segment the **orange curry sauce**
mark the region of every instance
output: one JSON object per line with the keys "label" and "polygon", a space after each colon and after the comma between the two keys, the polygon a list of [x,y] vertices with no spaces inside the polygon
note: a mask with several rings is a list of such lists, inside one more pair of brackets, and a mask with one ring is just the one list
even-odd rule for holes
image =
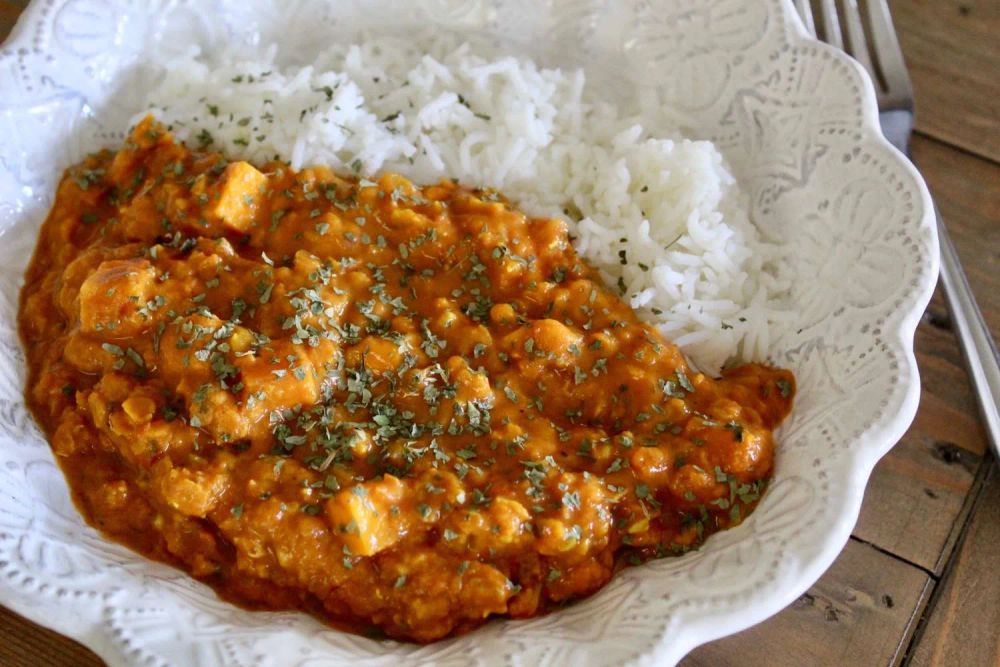
{"label": "orange curry sauce", "polygon": [[136,128],[122,151],[98,153],[67,172],[39,240],[22,295],[19,323],[31,370],[26,398],[48,436],[84,517],[105,534],[148,556],[182,567],[229,599],[253,608],[306,610],[340,626],[424,643],[475,627],[493,613],[526,618],[600,589],[620,566],[692,550],[711,533],[738,523],[753,509],[773,468],[773,429],[790,411],[795,383],[790,372],[747,364],[716,380],[689,370],[679,350],[644,322],[574,253],[563,221],[527,218],[494,192],[446,183],[420,188],[391,173],[372,183],[317,167],[295,172],[279,161],[258,168],[177,144],[149,118]]}

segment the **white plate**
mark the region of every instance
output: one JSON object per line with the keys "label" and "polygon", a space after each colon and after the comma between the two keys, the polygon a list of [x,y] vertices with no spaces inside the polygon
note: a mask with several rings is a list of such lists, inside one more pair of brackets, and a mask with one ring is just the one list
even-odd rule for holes
{"label": "white plate", "polygon": [[[448,664],[670,664],[700,643],[743,629],[777,612],[807,589],[835,559],[855,523],[867,479],[875,463],[903,435],[916,410],[919,386],[911,339],[937,276],[937,245],[929,196],[917,172],[880,136],[872,85],[855,62],[805,36],[789,2],[778,0],[673,0],[617,2],[586,0],[429,0],[422,3],[332,2],[320,11],[303,0],[273,3],[262,0],[208,1],[38,0],[28,8],[0,55],[0,542],[0,601],[24,615],[81,641],[113,665],[267,665],[398,664],[401,659]],[[719,143],[752,201],[753,219],[764,234],[789,249],[788,268],[796,277],[793,299],[797,319],[774,339],[772,360],[796,371],[800,392],[795,411],[782,430],[774,483],[749,521],[714,537],[697,553],[627,569],[597,595],[549,616],[525,621],[495,621],[466,636],[424,647],[375,641],[330,630],[302,613],[249,613],[220,602],[211,590],[170,568],[143,560],[85,527],[68,499],[66,485],[23,402],[24,363],[14,325],[20,279],[61,170],[97,145],[115,145],[149,82],[135,75],[136,64],[193,39],[210,46],[258,32],[308,49],[373,20],[401,27],[430,24],[512,39],[544,63],[582,65],[599,76],[614,73],[620,85],[642,87],[647,104],[671,109],[692,135]]]}

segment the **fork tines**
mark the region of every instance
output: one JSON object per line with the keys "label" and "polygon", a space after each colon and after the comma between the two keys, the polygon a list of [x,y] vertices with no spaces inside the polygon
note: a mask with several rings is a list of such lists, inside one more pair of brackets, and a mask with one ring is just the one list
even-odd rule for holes
{"label": "fork tines", "polygon": [[893,24],[887,0],[792,0],[808,32],[819,39],[850,54],[867,70],[874,82],[880,109],[886,110],[901,109],[912,110],[912,89],[902,53]]}

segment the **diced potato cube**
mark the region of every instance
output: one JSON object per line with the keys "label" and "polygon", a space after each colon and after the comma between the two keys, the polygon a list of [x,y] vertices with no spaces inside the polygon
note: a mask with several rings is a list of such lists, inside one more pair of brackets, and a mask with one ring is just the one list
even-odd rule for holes
{"label": "diced potato cube", "polygon": [[371,556],[391,546],[403,537],[405,531],[401,530],[403,518],[400,514],[393,515],[392,508],[398,506],[403,497],[404,485],[399,479],[391,475],[385,475],[381,480],[366,482],[341,491],[326,503],[326,515],[336,533],[340,535],[348,549],[355,555]]}
{"label": "diced potato cube", "polygon": [[570,531],[569,526],[561,520],[553,518],[544,518],[536,521],[538,537],[537,544],[537,549],[539,553],[550,556],[557,555],[575,548],[581,540],[576,533]]}
{"label": "diced potato cube", "polygon": [[122,409],[132,423],[136,425],[148,424],[151,420],[156,410],[156,404],[151,398],[141,395],[132,395],[122,403]]}
{"label": "diced potato cube", "polygon": [[[275,343],[273,348],[276,352],[275,357],[265,353],[260,356],[250,355],[235,358],[233,363],[239,369],[246,394],[263,394],[256,401],[257,409],[264,414],[284,406],[311,405],[319,398],[320,384],[313,363],[304,355],[297,359],[294,365],[271,363],[275,359],[284,360],[281,354],[284,350]],[[292,354],[295,350],[289,350],[287,354]]]}
{"label": "diced potato cube", "polygon": [[209,216],[217,219],[223,226],[236,231],[245,231],[252,225],[257,207],[267,180],[266,176],[245,161],[230,163],[223,173],[217,186],[217,197],[212,199],[213,205],[207,212]]}
{"label": "diced potato cube", "polygon": [[66,457],[89,451],[97,440],[96,436],[78,412],[72,411],[64,414],[51,439],[52,449],[57,456]]}
{"label": "diced potato cube", "polygon": [[155,489],[171,508],[187,516],[205,517],[216,505],[228,486],[228,476],[222,473],[210,470],[195,470],[188,468],[172,468],[168,458],[164,458],[154,471],[153,478]]}
{"label": "diced potato cube", "polygon": [[67,337],[66,345],[63,351],[63,359],[69,366],[85,373],[98,373],[111,368],[112,362],[109,354],[102,349],[100,341],[88,336],[75,333]]}
{"label": "diced potato cube", "polygon": [[156,272],[150,263],[144,259],[106,260],[82,283],[80,290],[80,327],[83,332],[99,332],[112,337],[136,336],[148,326],[149,320],[142,309],[149,300],[155,296]]}
{"label": "diced potato cube", "polygon": [[489,509],[489,513],[494,522],[495,529],[491,528],[497,542],[508,545],[526,534],[523,529],[526,522],[530,521],[530,514],[524,506],[515,500],[503,497],[499,497],[494,500]]}
{"label": "diced potato cube", "polygon": [[346,356],[347,364],[351,367],[357,367],[364,364],[365,368],[375,374],[382,374],[392,372],[397,368],[401,366],[404,360],[404,354],[411,351],[404,345],[400,345],[394,340],[375,337],[367,337],[359,344],[348,349]]}

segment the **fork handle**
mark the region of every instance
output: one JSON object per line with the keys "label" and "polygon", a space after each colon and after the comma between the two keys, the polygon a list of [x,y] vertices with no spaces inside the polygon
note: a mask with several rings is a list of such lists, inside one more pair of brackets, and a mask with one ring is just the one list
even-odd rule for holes
{"label": "fork handle", "polygon": [[972,381],[974,392],[978,400],[986,431],[996,457],[1000,460],[1000,363],[996,347],[990,332],[977,305],[954,246],[940,216],[940,212],[936,211],[941,254],[941,265],[940,276],[955,333],[960,343]]}

